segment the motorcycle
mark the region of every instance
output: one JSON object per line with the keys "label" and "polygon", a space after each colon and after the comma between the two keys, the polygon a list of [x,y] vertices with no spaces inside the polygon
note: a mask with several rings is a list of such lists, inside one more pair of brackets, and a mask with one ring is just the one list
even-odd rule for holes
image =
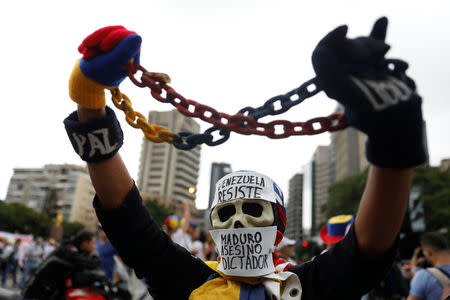
{"label": "motorcycle", "polygon": [[47,300],[130,300],[133,298],[125,285],[121,282],[113,284],[99,267],[99,262],[98,258],[84,255],[69,246],[60,248],[54,251],[38,268],[35,273],[26,284],[22,292],[24,300],[32,299]]}

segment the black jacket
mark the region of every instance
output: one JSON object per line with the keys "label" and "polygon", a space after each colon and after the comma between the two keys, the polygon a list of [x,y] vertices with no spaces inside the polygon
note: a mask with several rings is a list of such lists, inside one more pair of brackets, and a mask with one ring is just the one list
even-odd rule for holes
{"label": "black jacket", "polygon": [[45,261],[41,263],[35,273],[29,280],[23,290],[23,295],[25,299],[42,299],[49,300],[64,299],[64,294],[66,286],[66,281],[69,277],[70,279],[79,278],[85,280],[86,276],[82,275],[78,276],[76,275],[88,271],[100,271],[96,273],[99,277],[103,275],[106,278],[104,274],[99,268],[100,259],[96,256],[91,256],[86,253],[80,252],[72,245],[68,244],[60,247],[53,251]]}
{"label": "black jacket", "polygon": [[[155,299],[187,299],[193,290],[199,287],[206,281],[213,271],[201,260],[193,256],[186,250],[172,241],[152,218],[142,202],[138,189],[135,185],[127,196],[121,207],[107,210],[102,208],[98,198],[94,198],[94,205],[99,219],[109,239],[127,265],[134,269],[138,277],[146,277],[150,287],[149,291]],[[392,265],[395,247],[380,257],[368,259],[360,255],[356,243],[353,226],[347,236],[330,251],[316,257],[312,261],[292,267],[289,271],[298,275],[303,289],[302,300],[311,299],[359,299],[381,280]]]}

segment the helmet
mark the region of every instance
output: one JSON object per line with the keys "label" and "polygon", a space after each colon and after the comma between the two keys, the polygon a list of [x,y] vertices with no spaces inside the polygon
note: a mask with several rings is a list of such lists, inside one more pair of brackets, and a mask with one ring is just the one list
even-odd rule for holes
{"label": "helmet", "polygon": [[268,176],[253,171],[243,170],[228,174],[220,179],[216,184],[215,193],[210,216],[211,223],[213,228],[217,229],[245,227],[258,227],[277,226],[277,231],[275,246],[282,240],[286,225],[286,213],[283,194],[278,185]]}

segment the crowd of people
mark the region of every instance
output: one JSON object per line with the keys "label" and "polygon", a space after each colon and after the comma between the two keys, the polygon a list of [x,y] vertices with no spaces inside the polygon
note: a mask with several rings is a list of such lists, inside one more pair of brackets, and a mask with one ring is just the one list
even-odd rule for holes
{"label": "crowd of people", "polygon": [[[18,238],[13,241],[4,238],[0,238],[0,264],[1,284],[4,288],[10,276],[12,280],[12,287],[16,287],[23,288],[23,287],[29,278],[35,271],[43,260],[44,260],[52,253],[56,246],[56,243],[54,239],[50,238],[44,241],[41,237],[37,237],[31,244],[26,247],[25,251],[21,252],[22,239]],[[19,282],[16,275],[21,272],[21,277]]]}
{"label": "crowd of people", "polygon": [[[444,297],[450,295],[450,249],[448,241],[443,234],[432,232],[427,232],[422,234],[419,245],[414,250],[412,257],[409,259],[400,259],[398,256],[386,276],[367,294],[361,299],[365,300],[388,300],[393,299],[422,300],[432,300],[449,299]],[[347,215],[341,215],[329,219],[326,225],[321,229],[320,236],[325,248],[320,254],[329,251],[340,241],[344,238],[353,220],[353,216]]]}
{"label": "crowd of people", "polygon": [[209,232],[201,230],[198,226],[198,224],[191,219],[191,209],[187,201],[183,200],[183,216],[181,219],[176,215],[171,215],[166,218],[164,224],[164,230],[173,241],[189,251],[192,254],[204,261],[209,261],[217,259],[217,254],[215,248],[215,244]]}
{"label": "crowd of people", "polygon": [[[87,267],[103,267],[108,277],[116,280],[110,266],[116,254],[148,284],[148,291],[155,299],[303,299],[387,299],[377,291],[409,276],[410,283],[396,285],[397,291],[390,299],[426,300],[450,297],[448,278],[450,258],[448,242],[436,233],[424,234],[417,255],[408,272],[396,263],[395,257],[399,247],[399,234],[408,203],[414,168],[427,161],[421,105],[423,100],[416,90],[416,83],[405,73],[409,65],[403,60],[385,58],[390,46],[385,42],[388,20],[384,16],[376,21],[370,33],[357,38],[347,38],[347,25],[338,26],[319,41],[311,56],[317,86],[344,107],[344,116],[347,124],[367,135],[366,157],[370,164],[368,178],[355,216],[344,215],[331,218],[319,234],[327,248],[308,261],[298,264],[292,262],[293,240],[283,239],[286,226],[286,212],[283,191],[268,175],[248,170],[229,173],[217,182],[211,210],[211,236],[201,233],[196,223],[192,221],[188,204],[184,203],[184,215],[182,219],[172,216],[166,220],[164,232],[145,207],[141,195],[119,154],[124,139],[123,132],[113,110],[106,105],[104,90],[109,88],[114,94],[129,72],[136,72],[140,58],[142,38],[135,32],[120,26],[103,27],[85,38],[78,49],[83,56],[75,65],[69,80],[69,95],[78,108],[64,120],[65,129],[76,153],[87,163],[91,180],[96,192],[93,204],[98,218],[116,253],[108,245],[105,235],[97,245],[94,234],[85,232],[75,238],[72,245],[59,247],[53,252]],[[24,275],[28,286],[40,277],[31,275],[36,265],[37,249],[29,250]],[[35,270],[38,275],[51,262],[52,254]],[[419,251],[434,268],[427,268],[420,262]],[[101,255],[99,261],[90,258],[97,246]],[[7,273],[16,268],[19,262],[7,262]],[[84,274],[77,279],[82,281],[86,278]],[[240,145],[243,152],[249,147]]]}
{"label": "crowd of people", "polygon": [[[44,241],[39,236],[27,247],[22,256],[18,255],[22,239],[17,239],[13,242],[4,239],[0,239],[1,275],[1,281],[3,288],[10,277],[13,287],[23,288],[43,262],[57,249],[65,248],[69,245],[75,247],[82,257],[91,258],[94,266],[100,268],[111,282],[127,281],[131,274],[131,270],[121,260],[116,250],[108,239],[100,224],[96,234],[87,230],[80,231],[70,242],[60,245],[50,238]],[[444,236],[438,233],[424,233],[418,246],[409,260],[396,260],[385,278],[361,299],[368,300],[399,299],[415,300],[420,299],[426,300],[439,299],[446,289],[450,289],[450,247]],[[201,230],[191,218],[190,207],[187,201],[183,201],[184,214],[181,220],[176,214],[167,217],[163,226],[165,232],[178,244],[203,261],[215,261],[218,256],[215,245],[210,233]],[[333,249],[345,236],[354,220],[352,215],[341,215],[329,219],[320,232],[320,237],[323,244],[323,250],[315,254],[320,255]],[[293,265],[304,262],[296,255],[295,248],[301,246],[294,240],[284,237],[274,251],[285,261]],[[16,277],[19,270],[22,270],[20,280]],[[79,265],[85,264],[85,260],[78,260]]]}
{"label": "crowd of people", "polygon": [[[367,294],[363,296],[362,300],[377,300],[404,299],[412,300],[421,299],[426,300],[441,299],[440,295],[444,292],[444,288],[450,289],[450,248],[447,240],[442,234],[429,232],[422,235],[420,244],[415,248],[411,259],[396,259],[386,277],[382,280]],[[214,241],[209,232],[201,231],[195,222],[190,219],[190,205],[184,200],[184,215],[181,219],[176,215],[168,216],[165,221],[164,230],[172,239],[172,240],[186,249],[193,255],[205,261],[218,259]],[[320,255],[332,250],[345,236],[353,223],[354,219],[353,215],[340,215],[329,219],[320,232],[320,238],[323,244],[322,248],[309,253],[308,259],[314,260],[316,255]],[[293,265],[305,263],[305,257],[298,257],[295,251],[296,247],[301,247],[298,242],[285,236],[274,250],[285,261]]]}
{"label": "crowd of people", "polygon": [[25,249],[21,249],[22,240],[20,238],[10,241],[4,238],[0,239],[1,277],[2,287],[21,291],[26,299],[58,299],[70,287],[66,280],[70,279],[73,286],[75,274],[89,270],[99,271],[98,276],[95,280],[104,280],[111,284],[121,285],[123,291],[127,290],[130,279],[134,275],[131,269],[124,265],[114,248],[109,241],[100,225],[96,233],[85,228],[71,238],[57,243],[52,237],[44,241],[39,237],[35,238]]}

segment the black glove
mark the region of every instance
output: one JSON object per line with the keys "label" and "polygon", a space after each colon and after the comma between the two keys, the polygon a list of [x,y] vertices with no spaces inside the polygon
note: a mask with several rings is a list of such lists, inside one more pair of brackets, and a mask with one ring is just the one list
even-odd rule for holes
{"label": "black glove", "polygon": [[416,166],[425,162],[427,158],[424,142],[424,128],[421,109],[421,98],[416,92],[415,82],[404,73],[409,66],[405,61],[385,59],[385,55],[390,47],[384,42],[388,20],[384,17],[377,20],[369,36],[352,39],[346,38],[347,26],[340,26],[324,37],[315,48],[312,57],[313,66],[317,76],[318,82],[329,97],[335,99],[344,106],[345,114],[348,124],[367,134],[366,153],[368,161],[377,166],[389,168],[404,168]]}

